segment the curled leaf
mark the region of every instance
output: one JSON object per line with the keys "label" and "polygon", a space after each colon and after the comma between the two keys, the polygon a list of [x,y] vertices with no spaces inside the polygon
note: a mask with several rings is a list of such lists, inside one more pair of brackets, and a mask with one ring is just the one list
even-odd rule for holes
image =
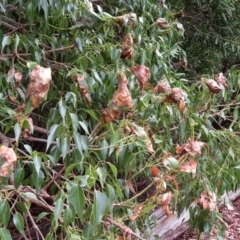
{"label": "curled leaf", "polygon": [[134,13],[128,13],[121,16],[118,16],[114,18],[115,22],[121,26],[125,25],[129,25],[133,27],[135,27],[135,23],[137,20],[137,15]]}
{"label": "curled leaf", "polygon": [[165,101],[170,103],[174,103],[178,105],[179,105],[181,101],[185,101],[187,96],[187,95],[182,89],[178,88],[173,88],[172,87],[171,92],[167,97]]}
{"label": "curled leaf", "polygon": [[205,189],[200,195],[199,199],[197,201],[198,204],[201,208],[206,209],[210,209],[208,210],[213,211],[217,209],[217,199],[216,194],[212,192],[207,192]]}
{"label": "curled leaf", "polygon": [[165,29],[169,27],[168,21],[164,18],[158,18],[157,21],[152,25],[157,25],[161,28]]}
{"label": "curled leaf", "polygon": [[123,38],[122,47],[121,58],[133,58],[134,56],[133,39],[131,33],[126,34]]}
{"label": "curled leaf", "polygon": [[167,192],[161,195],[158,200],[160,205],[169,217],[170,215],[171,217],[172,213],[170,210],[169,205],[171,201],[172,195],[173,194],[169,191],[170,192]]}
{"label": "curled leaf", "polygon": [[171,88],[168,81],[166,80],[168,79],[164,79],[159,82],[158,83],[154,88],[154,92],[157,93],[169,93],[171,90]]}
{"label": "curled leaf", "polygon": [[196,174],[197,162],[198,161],[191,159],[193,160],[190,160],[186,162],[183,163],[180,167],[180,171],[189,173],[193,173],[194,176]]}
{"label": "curled leaf", "polygon": [[226,78],[224,77],[223,73],[220,73],[216,75],[215,78],[215,79],[217,83],[220,87],[225,87],[223,88],[228,89],[228,86],[226,82]]}
{"label": "curled leaf", "polygon": [[187,153],[191,155],[191,156],[200,155],[201,155],[201,151],[202,149],[206,144],[200,141],[193,141],[190,139],[189,138],[188,142],[180,146],[178,144],[176,147],[176,151],[177,155],[181,157],[182,156]]}
{"label": "curled leaf", "polygon": [[38,65],[37,64],[30,74],[30,80],[25,96],[30,98],[32,106],[32,110],[39,107],[40,104],[43,100],[47,94],[50,86],[51,76],[51,69],[49,68],[45,68]]}
{"label": "curled leaf", "polygon": [[118,88],[116,92],[114,93],[113,97],[109,103],[107,108],[103,111],[103,121],[106,122],[110,122],[120,118],[121,112],[126,111],[131,111],[133,106],[133,102],[130,91],[129,91],[127,86],[128,82],[128,81],[125,75],[121,73],[121,74],[118,75]]}
{"label": "curled leaf", "polygon": [[142,90],[144,90],[147,85],[148,81],[149,77],[150,79],[151,73],[148,67],[141,65],[136,65],[131,68],[131,72],[135,75],[139,83]]}
{"label": "curled leaf", "polygon": [[84,75],[81,75],[77,74],[76,76],[76,80],[78,84],[78,88],[82,96],[87,102],[90,107],[92,105],[90,96],[88,92],[88,87],[86,81],[84,79]]}
{"label": "curled leaf", "polygon": [[210,92],[215,93],[219,93],[222,89],[222,87],[218,85],[218,84],[215,80],[211,79],[210,79],[208,80],[207,80],[206,84],[209,89]]}
{"label": "curled leaf", "polygon": [[0,158],[1,162],[0,169],[0,176],[5,177],[9,175],[11,171],[13,165],[15,161],[16,163],[17,157],[13,149],[5,146],[1,146],[0,149]]}

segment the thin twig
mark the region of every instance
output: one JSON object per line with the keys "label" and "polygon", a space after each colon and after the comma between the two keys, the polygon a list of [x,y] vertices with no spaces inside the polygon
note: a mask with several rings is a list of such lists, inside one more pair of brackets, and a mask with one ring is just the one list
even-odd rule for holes
{"label": "thin twig", "polygon": [[46,193],[47,190],[55,180],[59,178],[60,175],[64,172],[65,168],[65,166],[63,166],[63,168],[49,181],[41,190],[42,193]]}
{"label": "thin twig", "polygon": [[106,217],[105,220],[112,225],[116,226],[116,227],[120,228],[124,235],[131,235],[129,236],[133,235],[139,239],[141,240],[145,240],[145,239],[139,236],[128,227],[124,225],[122,225],[119,223],[115,221],[109,217]]}
{"label": "thin twig", "polygon": [[28,209],[27,205],[26,207],[28,214],[29,217],[32,223],[34,229],[36,229],[36,230],[39,234],[43,240],[45,239],[42,233],[39,228],[36,224],[29,210]]}

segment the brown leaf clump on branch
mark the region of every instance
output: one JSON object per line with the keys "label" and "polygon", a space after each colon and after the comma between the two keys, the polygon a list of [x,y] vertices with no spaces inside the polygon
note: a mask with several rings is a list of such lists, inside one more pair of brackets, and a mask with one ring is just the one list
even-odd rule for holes
{"label": "brown leaf clump on branch", "polygon": [[78,84],[78,88],[82,96],[87,102],[90,107],[92,105],[90,96],[88,92],[88,87],[86,81],[84,79],[84,75],[80,75],[78,73],[75,77]]}
{"label": "brown leaf clump on branch", "polygon": [[128,82],[128,80],[125,75],[126,74],[120,73],[118,76],[118,88],[116,92],[114,93],[113,97],[109,103],[107,108],[103,111],[103,121],[107,123],[120,118],[121,113],[125,111],[131,111],[133,107],[133,103],[130,91],[129,91],[127,86]]}
{"label": "brown leaf clump on branch", "polygon": [[146,87],[149,79],[151,75],[150,69],[148,67],[141,65],[136,65],[131,68],[131,72],[135,75],[139,83],[142,90],[144,90]]}
{"label": "brown leaf clump on branch", "polygon": [[39,106],[47,94],[50,86],[50,82],[52,78],[51,75],[51,69],[49,68],[45,68],[38,65],[32,70],[32,71],[30,74],[30,80],[25,96],[27,97],[25,98],[30,98],[32,110],[39,107]]}
{"label": "brown leaf clump on branch", "polygon": [[0,158],[1,162],[0,169],[0,176],[3,177],[4,177],[8,176],[11,172],[11,168],[12,168],[14,163],[16,162],[17,158],[17,157],[13,149],[5,146],[1,146],[0,149]]}
{"label": "brown leaf clump on branch", "polygon": [[131,33],[126,34],[123,38],[122,45],[122,47],[121,58],[125,59],[129,58],[131,58],[129,59],[134,58],[134,52],[133,43],[133,39]]}

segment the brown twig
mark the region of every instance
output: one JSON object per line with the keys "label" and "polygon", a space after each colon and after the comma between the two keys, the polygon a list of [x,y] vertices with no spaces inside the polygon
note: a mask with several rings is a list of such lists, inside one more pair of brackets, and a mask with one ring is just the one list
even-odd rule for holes
{"label": "brown twig", "polygon": [[124,235],[132,236],[130,235],[132,235],[136,237],[141,240],[146,240],[144,239],[143,238],[139,236],[128,227],[119,223],[115,221],[109,217],[106,217],[105,220],[112,225],[116,226],[116,227],[120,228]]}
{"label": "brown twig", "polygon": [[59,178],[60,175],[64,172],[65,168],[65,166],[63,166],[63,168],[49,181],[41,190],[42,193],[45,194],[47,190],[55,180]]}
{"label": "brown twig", "polygon": [[15,138],[11,138],[6,136],[1,132],[0,133],[0,140],[2,144],[3,145],[7,147],[13,142],[15,141]]}

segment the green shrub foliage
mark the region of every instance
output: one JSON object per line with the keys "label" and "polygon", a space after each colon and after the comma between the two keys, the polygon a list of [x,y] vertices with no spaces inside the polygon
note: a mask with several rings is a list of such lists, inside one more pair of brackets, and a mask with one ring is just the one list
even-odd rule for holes
{"label": "green shrub foliage", "polygon": [[237,66],[228,67],[221,74],[222,62],[227,60],[233,64],[238,58],[238,38],[239,9],[237,1],[187,1],[175,2],[137,0],[131,1],[49,0],[13,1],[3,0],[0,4],[0,63],[0,141],[0,239],[8,239],[24,237],[32,239],[37,235],[42,239],[148,239],[151,234],[151,229],[157,221],[153,213],[156,208],[163,208],[169,216],[175,211],[181,212],[196,200],[197,206],[190,208],[192,226],[209,233],[216,222],[219,226],[219,236],[223,236],[221,217],[218,212],[217,203],[224,192],[238,189],[240,183],[239,164],[239,81],[240,73]]}

